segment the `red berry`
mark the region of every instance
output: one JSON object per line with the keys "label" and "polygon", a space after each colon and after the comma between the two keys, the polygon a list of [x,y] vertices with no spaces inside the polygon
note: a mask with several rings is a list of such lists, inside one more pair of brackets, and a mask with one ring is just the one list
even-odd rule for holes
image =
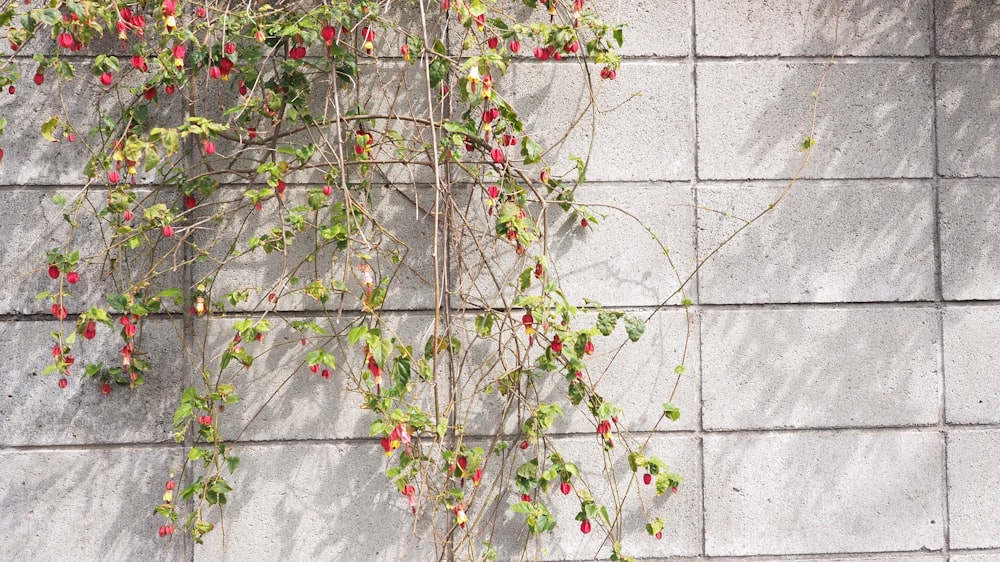
{"label": "red berry", "polygon": [[652,477],[650,473],[645,473],[643,476],[643,481],[645,485],[650,485],[652,480]]}
{"label": "red berry", "polygon": [[404,43],[400,48],[400,52],[403,57],[406,58],[409,56],[409,45]]}
{"label": "red berry", "polygon": [[11,85],[8,88],[8,93],[12,95],[15,93],[15,86]]}
{"label": "red berry", "polygon": [[224,50],[225,54],[231,55],[235,53],[236,51],[236,44],[232,42],[228,42],[224,44]]}
{"label": "red berry", "polygon": [[66,278],[68,283],[73,284],[77,283],[79,280],[79,276],[78,272],[74,271],[72,271],[67,274]]}
{"label": "red berry", "polygon": [[165,486],[166,490],[171,491],[175,489],[176,487],[176,482],[172,480],[165,482]]}
{"label": "red berry", "polygon": [[591,524],[589,520],[590,519],[583,519],[581,523],[580,529],[583,534],[589,534],[591,531]]}
{"label": "red berry", "polygon": [[125,212],[124,210],[122,217],[124,221],[131,221],[133,217],[133,213],[131,211],[127,210]]}
{"label": "red berry", "polygon": [[593,344],[592,341],[588,340],[585,345],[584,350],[585,355],[589,355],[593,354],[595,349]]}
{"label": "red berry", "polygon": [[331,45],[336,34],[336,30],[333,26],[329,25],[325,25],[321,30],[321,35],[324,41],[328,46]]}
{"label": "red berry", "polygon": [[220,78],[222,73],[220,68],[217,66],[214,66],[210,67],[209,72],[210,78],[214,79],[218,79]]}
{"label": "red berry", "polygon": [[33,81],[34,80],[35,85],[42,85],[44,81],[44,74],[40,72],[39,72],[34,75]]}
{"label": "red berry", "polygon": [[206,155],[210,155],[214,154],[216,150],[216,146],[214,142],[210,140],[206,140],[203,145],[204,151]]}
{"label": "red berry", "polygon": [[495,164],[501,164],[504,162],[505,158],[503,151],[499,147],[495,147],[491,150],[490,155]]}
{"label": "red berry", "polygon": [[531,502],[532,500],[531,496],[528,494],[522,494],[521,499],[522,502]]}
{"label": "red berry", "polygon": [[64,306],[57,303],[52,305],[51,312],[53,316],[60,320],[65,319],[68,313]]}
{"label": "red berry", "polygon": [[103,383],[101,387],[101,390],[104,395],[109,395],[111,391],[111,386],[107,383]]}
{"label": "red berry", "polygon": [[536,59],[543,61],[549,59],[549,54],[548,50],[544,48],[539,46],[534,49],[534,55]]}
{"label": "red berry", "polygon": [[191,209],[197,206],[197,202],[196,198],[192,195],[184,196],[184,205],[186,209]]}
{"label": "red berry", "polygon": [[105,72],[100,75],[99,79],[101,83],[105,86],[110,86],[113,81],[113,75],[109,72]]}
{"label": "red berry", "polygon": [[60,276],[60,272],[58,266],[53,264],[49,266],[48,270],[48,274],[52,279],[56,279]]}
{"label": "red berry", "polygon": [[321,373],[322,378],[327,379],[329,379],[331,375],[330,371],[327,369],[323,369]]}
{"label": "red berry", "polygon": [[165,93],[169,95],[173,94],[175,90],[175,86],[171,84],[169,84],[165,86]]}
{"label": "red berry", "polygon": [[195,8],[195,16],[198,18],[205,18],[207,15],[206,9],[204,7],[198,6],[200,7]]}
{"label": "red berry", "polygon": [[655,538],[658,540],[662,540],[662,531],[658,531],[655,535]]}
{"label": "red berry", "polygon": [[498,198],[500,192],[498,187],[495,185],[491,185],[488,189],[488,194],[491,199],[495,199]]}
{"label": "red berry", "polygon": [[58,384],[59,388],[63,389],[67,388],[68,384],[68,380],[65,378],[60,378],[58,382]]}
{"label": "red berry", "polygon": [[678,487],[673,487],[672,489],[672,493],[678,493]]}
{"label": "red berry", "polygon": [[247,130],[248,138],[253,139],[257,137],[257,131],[255,127],[249,127]]}
{"label": "red berry", "polygon": [[108,175],[108,179],[112,184],[116,184],[120,182],[121,178],[120,174],[117,170],[112,170]]}
{"label": "red berry", "polygon": [[520,48],[520,44],[518,40],[515,39],[510,41],[509,46],[511,52],[515,54],[517,54],[518,53]]}
{"label": "red berry", "polygon": [[314,374],[315,374],[319,372],[319,365],[317,364],[313,364],[309,366],[309,370]]}
{"label": "red berry", "polygon": [[589,225],[589,223],[587,219],[585,218],[581,220],[581,224],[580,222],[582,228],[587,228]]}
{"label": "red berry", "polygon": [[564,495],[568,495],[571,491],[571,484],[568,482],[563,481],[560,486],[560,490]]}
{"label": "red berry", "polygon": [[170,237],[174,234],[174,230],[172,226],[170,225],[164,225],[162,229],[162,233],[164,237]]}
{"label": "red berry", "polygon": [[60,33],[57,38],[58,43],[60,47],[68,49],[72,47],[75,41],[72,35],[68,33]]}
{"label": "red berry", "polygon": [[495,49],[498,47],[499,43],[499,38],[495,36],[492,37],[491,37],[487,40],[487,44],[490,49]]}
{"label": "red berry", "polygon": [[525,450],[528,448],[529,444],[527,440],[523,440],[520,444],[519,446],[521,450]]}
{"label": "red berry", "polygon": [[327,196],[331,195],[332,191],[332,187],[329,185],[324,185],[322,189],[323,195]]}

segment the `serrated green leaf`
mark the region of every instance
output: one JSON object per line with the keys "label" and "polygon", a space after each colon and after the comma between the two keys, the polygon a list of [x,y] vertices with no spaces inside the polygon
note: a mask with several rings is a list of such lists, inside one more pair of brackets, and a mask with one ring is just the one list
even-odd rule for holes
{"label": "serrated green leaf", "polygon": [[632,342],[636,342],[640,339],[644,332],[646,327],[645,322],[640,318],[632,316],[628,316],[625,320],[626,330],[628,337]]}

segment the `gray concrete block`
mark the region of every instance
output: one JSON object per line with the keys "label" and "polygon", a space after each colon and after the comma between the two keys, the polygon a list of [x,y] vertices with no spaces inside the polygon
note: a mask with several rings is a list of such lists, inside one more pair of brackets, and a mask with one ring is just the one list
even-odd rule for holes
{"label": "gray concrete block", "polygon": [[944,547],[944,501],[942,483],[943,441],[937,433],[913,432],[844,432],[807,432],[706,436],[704,446],[705,486],[705,549],[708,556],[935,550]]}
{"label": "gray concrete block", "polygon": [[157,529],[167,520],[153,514],[153,508],[160,503],[171,468],[180,464],[184,455],[179,448],[151,448],[131,447],[127,449],[41,450],[0,450],[0,509],[5,514],[0,520],[0,558],[7,560],[185,560],[188,547],[185,532],[180,528],[172,538],[159,538]]}
{"label": "gray concrete block", "polygon": [[998,101],[990,94],[1000,88],[1000,79],[997,75],[997,65],[992,61],[968,61],[964,62],[943,62],[937,65],[936,73],[938,169],[940,175],[947,177],[994,177],[1000,175],[1000,159],[996,156],[1000,149],[1000,140],[989,133],[1000,126],[1000,116],[997,112]]}
{"label": "gray concrete block", "polygon": [[[276,249],[268,255],[262,247],[248,253],[249,238],[260,236],[277,226],[286,213],[276,200],[267,201],[260,212],[251,207],[232,212],[230,220],[213,230],[206,229],[194,235],[202,257],[194,263],[194,283],[210,280],[210,301],[219,301],[231,291],[250,291],[250,299],[234,307],[241,311],[257,309],[296,310],[359,310],[361,306],[363,273],[359,266],[366,263],[371,267],[375,286],[390,277],[388,294],[383,309],[425,309],[433,307],[434,302],[433,211],[433,189],[403,189],[373,188],[370,215],[366,220],[364,232],[352,232],[347,250],[337,250],[336,241],[325,240],[311,228],[297,234],[286,247],[286,253]],[[316,280],[322,282],[331,296],[326,305],[305,293],[305,287]],[[287,205],[304,205],[307,196],[303,190],[293,191],[289,188]],[[332,290],[332,282],[343,282],[349,290],[349,295]],[[333,223],[327,210],[320,214],[321,225],[328,226]],[[282,281],[292,277],[300,281],[295,285],[281,285]],[[338,192],[333,192],[331,202],[342,202]],[[278,299],[273,304],[267,300],[270,293],[275,293]],[[345,253],[351,261],[344,262]]]}
{"label": "gray concrete block", "polygon": [[[614,471],[613,481],[617,484],[619,494],[629,493],[620,515],[623,528],[621,539],[624,553],[644,560],[656,556],[695,556],[701,552],[701,522],[700,467],[697,438],[654,436],[645,451],[647,455],[657,455],[669,465],[670,469],[685,478],[676,494],[668,492],[663,496],[656,496],[652,486],[645,486],[639,477],[634,479],[626,460],[626,451],[618,444],[610,455],[610,465]],[[557,525],[553,533],[532,537],[526,534],[523,516],[509,512],[506,507],[519,501],[519,492],[513,489],[501,496],[497,527],[493,540],[500,553],[497,560],[518,560],[522,559],[559,560],[607,559],[611,552],[608,534],[598,521],[592,521],[592,533],[581,534],[580,523],[573,518],[580,510],[580,502],[576,494],[579,482],[566,497],[557,488],[537,495],[556,517]],[[599,504],[606,506],[612,519],[617,515],[610,499],[608,475],[600,473],[605,467],[598,438],[564,437],[552,440],[551,444],[564,458],[578,464],[588,488]],[[646,533],[645,523],[658,516],[666,520],[662,540],[657,540]],[[640,497],[646,508],[645,514],[640,503]]]}
{"label": "gray concrete block", "polygon": [[981,548],[1000,547],[1000,515],[994,507],[1000,500],[1000,474],[996,471],[997,460],[1000,455],[1000,432],[993,430],[978,431],[950,431],[947,437],[948,500],[949,518],[949,546],[954,549],[963,548]]}
{"label": "gray concrete block", "polygon": [[618,50],[624,56],[680,57],[689,54],[691,16],[688,3],[681,0],[638,0],[631,2],[618,2],[614,0],[599,0],[585,4],[594,8],[606,23],[618,22],[625,23],[623,46]]}
{"label": "gray concrete block", "polygon": [[935,25],[937,53],[941,55],[1000,55],[1000,7],[993,3],[973,0],[935,0]]}
{"label": "gray concrete block", "polygon": [[681,287],[695,269],[694,200],[691,188],[687,184],[645,185],[585,186],[577,189],[574,200],[603,219],[585,229],[581,227],[579,218],[567,217],[553,208],[550,254],[554,259],[553,269],[558,275],[570,301],[581,304],[584,297],[607,306],[631,306],[656,305],[665,302],[680,304],[684,298],[697,299],[694,283]]}
{"label": "gray concrete block", "polygon": [[[833,2],[816,3],[803,0],[775,3],[744,2],[736,0],[709,0],[696,3],[697,45],[700,56],[827,56],[832,54],[837,23],[837,6]],[[882,3],[866,1],[847,1],[840,3],[838,48],[836,54],[840,56],[926,56],[930,53],[931,0],[906,0],[894,3]]]}
{"label": "gray concrete block", "polygon": [[225,532],[220,528],[204,538],[206,543],[195,550],[195,561],[290,559],[301,557],[328,560],[425,560],[434,558],[434,538],[424,526],[426,519],[415,522],[406,501],[385,474],[386,459],[376,440],[368,442],[345,444],[279,444],[271,446],[241,446],[234,449],[241,459],[240,468],[232,475],[233,499],[223,512]]}
{"label": "gray concrete block", "polygon": [[[0,294],[0,314],[50,314],[52,300],[35,298],[41,292],[58,293],[60,280],[70,296],[61,302],[71,314],[83,311],[93,306],[107,306],[107,293],[122,293],[123,288],[144,279],[151,270],[158,272],[158,278],[150,282],[146,294],[154,294],[163,288],[181,286],[180,270],[170,271],[173,261],[168,258],[152,266],[149,260],[150,244],[156,244],[156,256],[173,256],[173,250],[181,244],[179,236],[171,241],[156,233],[146,239],[142,247],[129,251],[123,250],[121,237],[112,242],[109,223],[95,219],[94,214],[107,207],[107,191],[93,188],[83,195],[83,208],[74,214],[53,203],[52,198],[58,194],[72,203],[81,192],[67,189],[5,189],[0,207],[0,276],[11,281]],[[48,276],[47,250],[79,251],[80,259],[78,266],[79,282],[74,285],[67,283],[65,275],[55,281]],[[65,211],[79,224],[73,231],[63,217]],[[169,302],[165,302],[164,310],[178,310]],[[138,189],[137,196],[143,198],[149,193]],[[117,260],[117,268],[109,266],[111,258]],[[135,218],[131,224],[138,227],[140,219]],[[179,205],[179,200],[169,204]]]}
{"label": "gray concrete block", "polygon": [[995,218],[1000,205],[1000,183],[996,180],[965,180],[961,181],[942,181],[939,191],[939,216],[942,292],[946,300],[986,300],[1000,298],[1000,289],[996,282],[1000,272],[1000,254],[996,250],[993,242],[1000,233],[1000,222]]}
{"label": "gray concrete block", "polygon": [[703,260],[719,249],[703,266],[699,274],[699,296],[701,303],[848,302],[930,300],[935,296],[934,221],[933,187],[927,182],[878,182],[864,183],[798,183],[776,207],[723,246],[725,239],[775,201],[785,187],[772,184],[707,185],[698,187],[699,254]]}
{"label": "gray concrete block", "polygon": [[[221,381],[233,384],[241,401],[230,405],[218,416],[220,428],[227,439],[239,439],[243,441],[362,438],[369,437],[371,424],[377,417],[362,407],[364,400],[357,385],[364,367],[363,343],[352,347],[347,340],[347,332],[359,324],[357,316],[329,317],[283,319],[268,317],[274,327],[261,342],[243,342],[243,347],[257,358],[252,366],[245,369],[234,361],[222,374]],[[424,344],[433,332],[433,316],[415,315],[384,315],[383,333],[396,335],[404,345],[412,346],[415,357],[423,357]],[[233,320],[221,319],[207,324],[207,337],[204,341],[204,351],[196,355],[210,358],[203,368],[218,374],[220,353],[234,337]],[[309,370],[307,354],[321,348],[335,357],[336,364],[328,380]],[[414,375],[411,380],[414,387],[414,397],[423,397],[418,403],[433,414],[433,386]],[[287,323],[294,320],[310,320],[327,330],[331,335],[323,336],[296,331]],[[447,404],[447,378],[441,378],[442,403]],[[390,376],[387,369],[382,384],[389,385]],[[303,337],[308,338],[305,346],[300,342]]]}
{"label": "gray concrete block", "polygon": [[879,309],[835,310],[720,310],[708,309],[703,312],[702,334],[704,425],[705,429],[837,427],[916,425],[935,425],[939,418],[938,327],[937,312],[932,309]]}
{"label": "gray concrete block", "polygon": [[31,445],[172,442],[172,417],[181,396],[188,367],[179,351],[181,344],[179,340],[180,323],[161,320],[145,320],[138,348],[153,366],[145,384],[133,389],[113,384],[111,394],[104,397],[96,380],[82,378],[86,363],[102,363],[108,367],[120,366],[123,341],[118,334],[120,326],[115,322],[114,333],[102,324],[93,340],[79,339],[72,352],[76,359],[66,390],[57,387],[58,375],[39,376],[52,359],[50,351],[55,341],[48,333],[58,329],[57,322],[0,322],[0,371],[6,375],[0,378],[0,445]]}
{"label": "gray concrete block", "polygon": [[967,554],[952,554],[949,559],[950,562],[1000,562],[1000,553]]}
{"label": "gray concrete block", "polygon": [[[527,133],[548,149],[567,133],[567,125],[575,122],[594,100],[598,113],[585,115],[561,145],[545,156],[545,162],[552,167],[554,177],[566,174],[575,179],[575,165],[567,159],[570,154],[588,160],[587,178],[591,181],[664,181],[688,179],[692,175],[689,70],[682,64],[651,62],[625,62],[614,81],[601,80],[593,68],[589,86],[578,64],[544,63],[525,62],[512,65],[509,79],[496,87],[517,108],[528,109],[522,116]],[[506,84],[517,83],[516,91]]]}
{"label": "gray concrete block", "polygon": [[[821,92],[814,137],[817,143],[811,161],[800,177],[814,178],[929,177],[933,174],[931,65],[924,62],[840,62],[832,67]],[[798,149],[809,133],[814,96],[825,65],[818,63],[765,62],[702,62],[697,67],[698,173],[701,179],[792,178],[804,158]]]}
{"label": "gray concrete block", "polygon": [[[698,318],[692,313],[676,308],[662,310],[647,323],[646,331],[638,342],[629,342],[621,322],[610,337],[594,337],[595,353],[588,359],[585,377],[607,401],[623,409],[624,413],[619,418],[620,426],[637,434],[653,431],[691,431],[698,428],[700,413],[699,389]],[[480,436],[492,436],[500,429],[509,435],[517,434],[527,413],[518,411],[518,402],[514,399],[507,421],[501,424],[501,413],[509,398],[496,391],[498,378],[515,364],[506,353],[502,362],[496,351],[497,343],[479,343],[462,363],[465,370],[457,416],[466,432]],[[559,404],[564,414],[555,421],[551,432],[594,434],[595,422],[585,403],[575,408],[567,399],[568,385],[562,373],[552,373],[532,379],[532,385],[524,387],[534,401]],[[678,421],[660,420],[665,402],[671,402],[682,410]],[[595,315],[584,315],[574,327],[592,327],[596,319]],[[674,368],[683,363],[686,371],[678,377]],[[472,365],[482,365],[482,371],[471,371]],[[633,313],[644,319],[648,313]],[[492,391],[486,392],[487,385],[494,387]]]}
{"label": "gray concrete block", "polygon": [[996,350],[1000,347],[1000,339],[996,327],[1000,321],[1000,309],[993,307],[948,307],[944,313],[944,348],[945,396],[947,422],[962,424],[1000,423],[1000,381],[996,376],[1000,363]]}

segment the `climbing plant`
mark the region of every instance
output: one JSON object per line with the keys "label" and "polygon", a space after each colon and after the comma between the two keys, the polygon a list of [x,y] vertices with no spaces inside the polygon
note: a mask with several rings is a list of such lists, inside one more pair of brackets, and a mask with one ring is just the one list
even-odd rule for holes
{"label": "climbing plant", "polygon": [[[663,537],[666,504],[649,499],[677,492],[683,477],[646,449],[651,434],[633,435],[620,420],[629,414],[602,395],[591,369],[596,349],[611,347],[615,330],[634,343],[643,336],[648,318],[566,294],[552,246],[556,237],[573,235],[549,226],[559,218],[587,232],[615,209],[591,210],[574,196],[602,147],[570,155],[564,139],[599,108],[601,84],[617,80],[624,26],[606,21],[585,0],[451,1],[326,0],[275,2],[152,0],[25,0],[2,8],[0,19],[12,52],[0,65],[0,85],[14,96],[43,95],[59,101],[51,114],[11,113],[0,126],[32,131],[83,156],[75,191],[51,198],[69,229],[65,244],[39,256],[38,275],[51,278],[40,295],[57,321],[47,373],[59,388],[90,382],[111,400],[165,374],[148,352],[152,319],[175,319],[181,326],[174,343],[193,373],[172,417],[173,436],[188,451],[183,465],[165,468],[163,501],[155,507],[159,535],[166,540],[182,530],[199,542],[215,528],[213,510],[240,498],[229,479],[240,466],[239,436],[260,410],[230,423],[251,370],[272,355],[291,356],[289,371],[267,373],[269,385],[336,384],[352,395],[365,414],[373,444],[386,454],[385,479],[416,518],[427,521],[441,558],[476,559],[497,555],[489,536],[505,509],[517,514],[531,537],[565,524],[604,534],[611,559],[628,559],[623,509],[633,501],[645,515],[648,541]],[[562,64],[579,74],[585,104],[556,131],[532,131],[532,102],[519,99],[519,65]],[[590,456],[601,459],[602,469],[589,472],[552,437],[553,427],[573,409],[592,436]],[[559,518],[547,498],[557,492],[578,502],[576,517]],[[116,339],[114,364],[86,360],[101,354],[99,332]],[[681,416],[671,394],[663,397],[656,428]],[[685,279],[678,272],[674,297],[686,306]],[[628,486],[620,486],[615,459],[626,459]],[[424,309],[401,325],[396,311]],[[686,370],[683,354],[673,372],[680,378]],[[582,96],[556,88],[546,96]],[[100,287],[101,299],[77,288]]]}

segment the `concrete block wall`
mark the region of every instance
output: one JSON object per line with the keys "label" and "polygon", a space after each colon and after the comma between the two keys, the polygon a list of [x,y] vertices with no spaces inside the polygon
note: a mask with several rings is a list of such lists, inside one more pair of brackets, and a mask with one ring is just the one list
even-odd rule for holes
{"label": "concrete block wall", "polygon": [[[638,224],[618,215],[582,235],[556,220],[557,248],[568,259],[555,265],[573,295],[586,295],[624,311],[649,312],[704,260],[688,287],[690,321],[675,296],[640,343],[606,370],[603,389],[637,412],[629,422],[648,429],[668,391],[690,327],[686,374],[678,388],[682,419],[655,435],[653,447],[686,479],[678,495],[656,505],[668,518],[663,542],[642,537],[641,518],[626,514],[637,530],[630,553],[646,560],[1000,562],[1000,218],[1000,7],[979,0],[842,0],[839,23],[833,1],[673,0],[599,1],[606,14],[629,23],[619,80],[599,83],[600,107],[611,110],[567,141],[566,153],[591,152],[590,183],[578,197],[596,208],[619,207],[639,217],[670,250],[677,274]],[[15,144],[0,174],[0,271],[6,279],[0,308],[0,560],[217,560],[221,559],[426,560],[433,551],[382,473],[385,460],[350,399],[334,387],[296,379],[278,393],[238,444],[243,461],[223,526],[203,546],[154,538],[158,521],[151,516],[166,470],[180,466],[182,450],[169,439],[169,416],[186,376],[172,371],[127,397],[103,398],[90,386],[57,393],[53,381],[36,375],[46,362],[37,345],[54,328],[32,299],[42,252],[59,237],[37,209],[57,189],[73,189],[73,177],[38,162],[67,160],[51,146],[4,137]],[[513,71],[525,82],[517,97],[544,101],[528,122],[543,136],[581,97],[570,64],[520,62]],[[594,535],[583,538],[570,523],[576,507],[552,498],[564,522],[530,557],[557,560],[591,559],[609,552]],[[837,60],[820,95],[813,160],[780,205],[720,248],[732,233],[781,195],[801,160],[798,146],[808,133],[813,97],[840,23]],[[265,374],[295,371],[277,355],[247,379],[246,409],[233,412],[234,430],[272,396]],[[415,297],[393,320],[419,333],[425,300]],[[558,440],[568,451],[594,451],[592,437],[568,426]],[[44,114],[43,101],[0,97],[4,113]],[[516,521],[503,520],[494,544],[512,546],[519,540]],[[403,211],[417,237],[426,236],[426,222]],[[154,349],[169,365],[172,349]],[[153,328],[177,332],[166,319]]]}

